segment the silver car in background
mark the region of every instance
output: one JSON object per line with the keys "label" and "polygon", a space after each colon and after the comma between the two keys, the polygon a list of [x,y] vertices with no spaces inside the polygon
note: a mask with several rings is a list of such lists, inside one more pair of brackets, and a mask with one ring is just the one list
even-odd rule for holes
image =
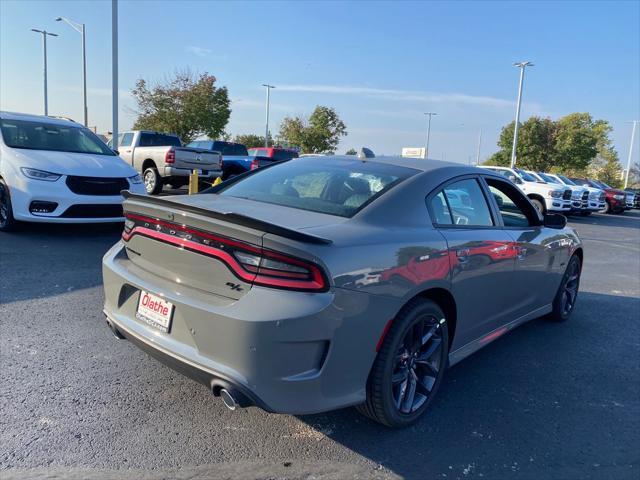
{"label": "silver car in background", "polygon": [[122,238],[104,257],[105,316],[116,337],[126,338],[173,368],[203,383],[231,409],[254,405],[273,412],[307,414],[356,405],[362,413],[387,426],[400,427],[414,423],[432,402],[446,369],[526,321],[545,315],[558,322],[570,318],[577,298],[583,254],[582,243],[561,214],[541,215],[516,185],[488,170],[457,164],[406,158],[323,157],[296,159],[242,175],[194,196],[156,198],[129,194],[124,204],[126,222]]}

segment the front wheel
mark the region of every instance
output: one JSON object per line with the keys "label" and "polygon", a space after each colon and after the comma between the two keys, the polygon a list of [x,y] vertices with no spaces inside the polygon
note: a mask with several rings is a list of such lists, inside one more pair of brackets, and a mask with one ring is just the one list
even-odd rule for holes
{"label": "front wheel", "polygon": [[574,309],[577,299],[581,273],[581,263],[580,259],[577,255],[573,255],[569,261],[556,295],[552,304],[553,309],[549,316],[551,320],[561,322],[569,319]]}
{"label": "front wheel", "polygon": [[0,231],[7,232],[14,230],[17,225],[17,223],[13,216],[13,211],[8,187],[4,181],[0,178]]}
{"label": "front wheel", "polygon": [[531,202],[536,209],[539,213],[544,215],[546,210],[544,204],[540,200],[536,199],[530,199]]}
{"label": "front wheel", "polygon": [[383,342],[368,378],[366,403],[357,407],[360,412],[373,420],[390,427],[406,427],[417,421],[430,405],[440,385],[447,365],[448,353],[448,329],[444,314],[437,304],[428,300],[415,300],[405,307],[395,319]]}

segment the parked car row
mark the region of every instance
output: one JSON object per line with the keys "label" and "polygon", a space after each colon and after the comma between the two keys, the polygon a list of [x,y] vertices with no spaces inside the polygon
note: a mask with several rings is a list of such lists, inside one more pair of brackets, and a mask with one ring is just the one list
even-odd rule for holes
{"label": "parked car row", "polygon": [[635,204],[640,204],[640,195],[632,191],[625,191],[611,187],[603,182],[592,179],[584,178],[568,177],[564,175],[497,166],[481,166],[499,174],[515,183],[527,196],[540,213],[555,212],[571,215],[575,214],[585,216],[595,212],[612,213],[621,213],[632,208],[637,208]]}

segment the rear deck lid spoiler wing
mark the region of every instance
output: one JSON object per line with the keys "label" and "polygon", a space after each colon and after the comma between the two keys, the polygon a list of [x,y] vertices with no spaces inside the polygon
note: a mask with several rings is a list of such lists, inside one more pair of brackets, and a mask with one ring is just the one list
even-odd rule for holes
{"label": "rear deck lid spoiler wing", "polygon": [[328,245],[332,243],[331,240],[320,237],[284,227],[241,214],[232,212],[224,213],[176,202],[160,197],[156,197],[134,194],[124,189],[121,193],[125,200],[129,199],[160,206],[178,209],[210,218],[220,220],[269,233],[301,242],[323,245]]}

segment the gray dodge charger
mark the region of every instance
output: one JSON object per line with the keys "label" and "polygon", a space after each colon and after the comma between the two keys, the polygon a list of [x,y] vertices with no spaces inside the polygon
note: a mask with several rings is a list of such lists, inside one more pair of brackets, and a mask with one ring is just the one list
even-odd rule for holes
{"label": "gray dodge charger", "polygon": [[555,321],[568,320],[576,303],[583,255],[582,242],[561,215],[540,215],[517,186],[487,170],[415,158],[304,157],[250,172],[193,196],[145,197],[124,192],[125,225],[121,240],[103,257],[106,321],[116,337],[127,339],[171,367],[203,383],[231,409],[253,405],[272,412],[299,414],[319,412],[354,405],[365,415],[388,426],[401,427],[416,421],[431,404],[447,368],[524,322],[544,315]]}

